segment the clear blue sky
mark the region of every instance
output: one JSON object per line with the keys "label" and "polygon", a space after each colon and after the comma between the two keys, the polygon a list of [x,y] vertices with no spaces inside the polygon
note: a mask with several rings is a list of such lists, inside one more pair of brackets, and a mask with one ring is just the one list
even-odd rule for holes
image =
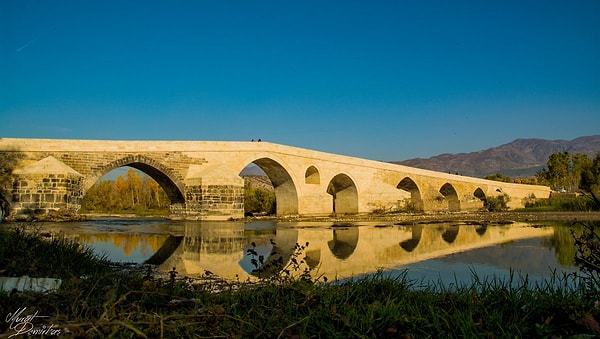
{"label": "clear blue sky", "polygon": [[244,141],[254,139],[384,161],[481,150],[522,138],[567,139],[600,133],[600,0],[528,1],[116,1],[68,1],[0,0],[0,137],[171,140],[221,140]]}

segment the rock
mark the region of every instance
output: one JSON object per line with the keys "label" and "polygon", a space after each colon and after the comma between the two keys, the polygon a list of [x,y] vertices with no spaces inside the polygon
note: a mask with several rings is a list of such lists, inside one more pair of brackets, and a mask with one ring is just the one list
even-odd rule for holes
{"label": "rock", "polygon": [[20,277],[0,277],[0,290],[8,292],[11,292],[15,290],[21,292],[27,291],[49,293],[57,290],[60,288],[62,281],[61,279],[51,278],[31,278],[28,276],[24,276]]}

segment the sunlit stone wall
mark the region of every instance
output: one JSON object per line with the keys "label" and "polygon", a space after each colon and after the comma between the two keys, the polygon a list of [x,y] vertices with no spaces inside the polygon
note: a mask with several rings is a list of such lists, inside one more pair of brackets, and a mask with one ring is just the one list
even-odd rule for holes
{"label": "sunlit stone wall", "polygon": [[25,220],[42,216],[51,210],[58,211],[62,210],[68,213],[77,213],[80,207],[80,197],[82,177],[72,174],[65,173],[63,174],[20,174],[16,175],[13,185],[12,204],[12,211],[7,220]]}

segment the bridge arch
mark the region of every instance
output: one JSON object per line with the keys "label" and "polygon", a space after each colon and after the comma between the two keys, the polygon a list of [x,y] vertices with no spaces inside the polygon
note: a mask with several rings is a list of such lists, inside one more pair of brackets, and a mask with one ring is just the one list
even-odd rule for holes
{"label": "bridge arch", "polygon": [[290,171],[285,167],[282,161],[278,161],[270,157],[264,156],[266,157],[259,157],[253,160],[245,162],[247,165],[253,163],[263,170],[270,180],[275,190],[276,202],[276,215],[293,215],[298,214],[298,193]]}
{"label": "bridge arch", "polygon": [[169,198],[172,206],[176,204],[184,204],[185,202],[183,181],[170,169],[154,159],[141,155],[130,155],[111,162],[99,168],[96,172],[86,179],[83,189],[82,196],[105,174],[119,167],[128,166],[140,170],[154,179],[161,187],[165,192]]}
{"label": "bridge arch", "polygon": [[439,191],[445,198],[448,204],[448,209],[451,213],[452,212],[460,211],[460,203],[457,192],[453,185],[449,183],[445,183],[440,189]]}
{"label": "bridge arch", "polygon": [[327,193],[331,195],[333,203],[332,205],[333,213],[350,214],[358,214],[358,191],[354,180],[344,173],[340,173],[333,177],[330,181],[327,187]]}
{"label": "bridge arch", "polygon": [[319,171],[314,165],[310,165],[307,169],[305,173],[305,184],[316,184],[316,185],[320,184],[320,176]]}
{"label": "bridge arch", "polygon": [[410,193],[410,203],[415,210],[419,211],[423,211],[423,202],[421,194],[418,185],[409,177],[405,177],[398,183],[397,188],[406,191]]}
{"label": "bridge arch", "polygon": [[473,195],[480,200],[483,204],[485,207],[487,200],[486,196],[483,190],[479,187],[474,191]]}

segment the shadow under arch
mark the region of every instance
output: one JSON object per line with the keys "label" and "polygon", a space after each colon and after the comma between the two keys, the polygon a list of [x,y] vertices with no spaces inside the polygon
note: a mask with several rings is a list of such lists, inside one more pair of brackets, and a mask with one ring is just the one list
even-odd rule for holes
{"label": "shadow under arch", "polygon": [[482,225],[475,228],[475,232],[480,236],[482,236],[486,233],[488,229],[487,225]]}
{"label": "shadow under arch", "polygon": [[458,235],[460,228],[460,226],[456,225],[451,225],[446,228],[446,229],[442,235],[442,239],[446,242],[450,244],[452,244],[456,239]]}
{"label": "shadow under arch", "polygon": [[331,252],[336,258],[341,259],[346,259],[350,257],[356,248],[358,242],[359,236],[359,231],[357,227],[348,227],[350,228],[334,229],[333,232],[333,239],[327,242],[329,248]]}
{"label": "shadow under arch", "polygon": [[482,201],[484,207],[486,205],[487,199],[485,194],[483,190],[479,187],[474,191],[473,195]]}
{"label": "shadow under arch", "polygon": [[248,164],[253,163],[259,167],[267,176],[273,185],[275,193],[276,205],[276,215],[293,215],[298,214],[298,195],[295,183],[288,171],[280,162],[268,157],[262,157],[249,162]]}
{"label": "shadow under arch", "polygon": [[408,239],[403,241],[399,244],[401,248],[408,252],[412,252],[416,247],[419,243],[421,239],[423,229],[423,225],[415,225],[411,227],[412,236],[411,239]]}
{"label": "shadow under arch", "polygon": [[409,192],[411,196],[410,201],[413,208],[417,211],[423,211],[424,207],[423,208],[423,203],[420,191],[418,186],[410,177],[405,177],[400,181],[396,187],[399,189]]}
{"label": "shadow under arch", "polygon": [[448,208],[450,212],[455,212],[460,211],[460,203],[457,192],[456,191],[454,187],[449,183],[445,183],[440,189],[439,191],[446,199],[448,203]]}
{"label": "shadow under arch", "polygon": [[92,176],[87,179],[82,196],[105,174],[119,167],[128,166],[139,170],[148,175],[158,183],[170,199],[171,206],[185,203],[185,198],[183,192],[184,185],[183,180],[170,169],[154,159],[140,155],[131,155],[109,163],[101,168]]}
{"label": "shadow under arch", "polygon": [[327,187],[327,193],[332,195],[333,201],[332,207],[333,213],[350,214],[358,214],[358,190],[353,180],[347,175],[342,173],[337,175],[332,178]]}

